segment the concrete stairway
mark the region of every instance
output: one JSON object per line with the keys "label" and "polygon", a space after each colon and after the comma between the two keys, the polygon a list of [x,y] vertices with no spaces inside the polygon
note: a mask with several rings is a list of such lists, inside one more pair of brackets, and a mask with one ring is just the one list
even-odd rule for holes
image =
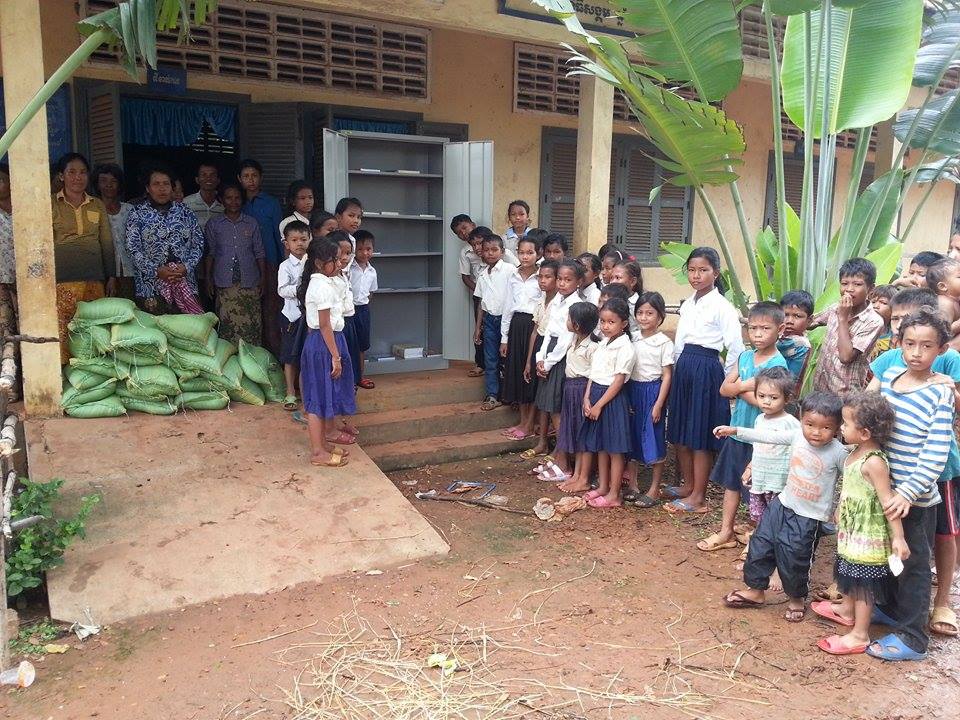
{"label": "concrete stairway", "polygon": [[436,464],[517,451],[532,445],[530,441],[511,441],[501,435],[501,431],[518,421],[516,411],[504,406],[491,411],[482,411],[479,406],[484,396],[482,378],[467,377],[472,363],[453,363],[449,370],[375,376],[376,389],[358,391],[359,413],[354,420],[361,431],[361,443],[365,452],[385,472],[428,464]]}

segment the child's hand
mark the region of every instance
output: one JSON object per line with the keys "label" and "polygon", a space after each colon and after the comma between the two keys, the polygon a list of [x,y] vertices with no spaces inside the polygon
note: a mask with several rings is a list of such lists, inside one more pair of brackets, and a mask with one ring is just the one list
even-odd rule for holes
{"label": "child's hand", "polygon": [[907,516],[911,506],[911,502],[908,499],[894,491],[891,495],[883,504],[884,513],[888,520],[896,520]]}
{"label": "child's hand", "polygon": [[582,404],[583,411],[585,417],[589,417],[591,410],[591,405],[588,398],[585,397]]}
{"label": "child's hand", "polygon": [[737,428],[730,426],[725,425],[714,428],[713,433],[717,438],[728,437],[735,436],[737,432]]}
{"label": "child's hand", "polygon": [[848,295],[842,295],[840,301],[837,311],[838,318],[845,322],[849,321],[852,309],[853,309],[853,303],[852,298]]}
{"label": "child's hand", "polygon": [[589,412],[586,413],[586,417],[591,420],[595,421],[599,419],[602,409],[596,405],[594,405],[589,407]]}
{"label": "child's hand", "polygon": [[545,369],[543,361],[538,361],[536,365],[537,376],[541,378],[547,378],[547,373]]}
{"label": "child's hand", "polygon": [[741,478],[741,482],[743,486],[748,488],[752,486],[752,469],[749,465],[745,470]]}
{"label": "child's hand", "polygon": [[337,379],[341,376],[342,372],[342,359],[338,358],[334,358],[332,361],[331,379]]}
{"label": "child's hand", "polygon": [[531,375],[529,365],[527,365],[524,370],[523,372],[523,376],[525,383],[530,383],[531,381]]}
{"label": "child's hand", "polygon": [[651,410],[651,418],[654,424],[660,421],[662,413],[662,406],[659,404],[655,404]]}
{"label": "child's hand", "polygon": [[506,358],[508,345],[505,343],[501,343],[499,349],[499,353],[501,357]]}
{"label": "child's hand", "polygon": [[910,551],[906,540],[902,537],[896,537],[892,539],[892,552],[899,557],[901,561],[906,561],[910,556]]}
{"label": "child's hand", "polygon": [[479,329],[475,332],[473,340],[475,345],[481,345],[482,343],[481,334]]}

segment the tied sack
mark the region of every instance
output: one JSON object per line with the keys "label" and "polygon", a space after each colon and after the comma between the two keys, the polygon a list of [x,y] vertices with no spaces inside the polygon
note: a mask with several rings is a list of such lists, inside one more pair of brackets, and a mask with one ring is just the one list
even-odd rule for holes
{"label": "tied sack", "polygon": [[217,316],[211,312],[201,315],[186,314],[168,315],[161,315],[156,317],[157,325],[169,339],[169,344],[186,351],[208,355],[210,354],[210,337],[218,320]]}
{"label": "tied sack", "polygon": [[239,360],[244,375],[258,385],[265,385],[270,384],[270,373],[272,369],[282,369],[271,353],[264,348],[249,344],[240,339],[239,344]]}
{"label": "tied sack", "polygon": [[130,299],[114,297],[112,298],[103,298],[92,301],[81,301],[77,303],[77,309],[73,319],[77,328],[95,325],[109,325],[126,323],[134,319],[136,306]]}

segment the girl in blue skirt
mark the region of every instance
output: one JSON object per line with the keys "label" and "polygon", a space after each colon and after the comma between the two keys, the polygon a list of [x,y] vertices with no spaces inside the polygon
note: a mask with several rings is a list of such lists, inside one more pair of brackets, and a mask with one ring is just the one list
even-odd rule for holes
{"label": "girl in blue skirt", "polygon": [[302,399],[307,418],[311,449],[311,463],[318,466],[341,467],[347,464],[348,450],[336,446],[326,438],[334,416],[352,414],[356,412],[353,374],[343,333],[344,326],[343,307],[338,286],[334,279],[339,274],[338,245],[324,238],[311,240],[304,265],[304,272],[309,274],[309,283],[301,282],[298,292],[298,298],[308,330],[300,361]]}
{"label": "girl in blue skirt", "polygon": [[[680,306],[680,317],[675,337],[675,369],[668,407],[667,440],[676,446],[678,463],[683,482],[681,486],[664,488],[665,495],[677,498],[663,507],[666,511],[706,513],[705,493],[715,453],[719,450],[721,441],[713,436],[713,427],[730,424],[730,403],[720,395],[719,389],[727,373],[737,367],[738,358],[744,347],[739,316],[733,305],[723,297],[724,284],[720,276],[720,260],[717,251],[709,247],[698,247],[691,252],[685,265],[688,281],[695,292]],[[725,350],[726,354],[722,363],[719,354]]]}
{"label": "girl in blue skirt", "polygon": [[[660,487],[666,455],[665,429],[666,423],[666,405],[670,390],[674,360],[674,343],[659,329],[665,318],[665,300],[659,292],[646,292],[638,295],[634,315],[639,331],[633,339],[636,362],[629,383],[631,408],[632,459],[628,483],[630,488],[624,494],[624,501],[641,508],[653,507],[660,499]],[[640,494],[637,483],[637,468],[640,463],[652,467],[652,482],[646,494]]]}
{"label": "girl in blue skirt", "polygon": [[620,490],[626,455],[631,451],[631,442],[629,416],[629,403],[625,393],[621,392],[633,369],[635,356],[629,332],[629,307],[626,301],[615,297],[604,304],[599,313],[599,326],[603,338],[593,353],[583,404],[585,420],[580,432],[580,441],[584,450],[582,477],[589,477],[593,452],[598,455],[599,487],[583,496],[592,507],[601,508],[620,507]]}

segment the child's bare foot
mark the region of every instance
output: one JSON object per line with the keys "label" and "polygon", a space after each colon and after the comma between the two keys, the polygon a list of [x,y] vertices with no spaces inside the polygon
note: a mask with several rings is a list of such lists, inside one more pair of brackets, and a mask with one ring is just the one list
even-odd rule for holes
{"label": "child's bare foot", "polygon": [[557,485],[557,488],[561,491],[567,493],[582,493],[590,490],[589,483],[582,480],[582,479],[575,477]]}
{"label": "child's bare foot", "polygon": [[778,571],[774,569],[774,572],[770,579],[769,591],[775,593],[779,593],[783,591],[783,586]]}
{"label": "child's bare foot", "polygon": [[737,543],[732,533],[717,532],[702,540],[698,541],[696,545],[698,549],[704,552],[712,552],[725,549],[729,549],[737,547]]}
{"label": "child's bare foot", "polygon": [[820,649],[832,655],[846,655],[859,654],[865,652],[870,643],[870,639],[868,634],[860,635],[852,631],[844,635],[833,635],[820,639],[817,644]]}
{"label": "child's bare foot", "polygon": [[724,605],[729,608],[738,609],[758,608],[765,604],[765,591],[751,588],[746,588],[729,592],[723,599]]}
{"label": "child's bare foot", "polygon": [[800,623],[804,618],[806,611],[804,600],[801,598],[788,598],[787,608],[784,615],[784,619],[791,623]]}

